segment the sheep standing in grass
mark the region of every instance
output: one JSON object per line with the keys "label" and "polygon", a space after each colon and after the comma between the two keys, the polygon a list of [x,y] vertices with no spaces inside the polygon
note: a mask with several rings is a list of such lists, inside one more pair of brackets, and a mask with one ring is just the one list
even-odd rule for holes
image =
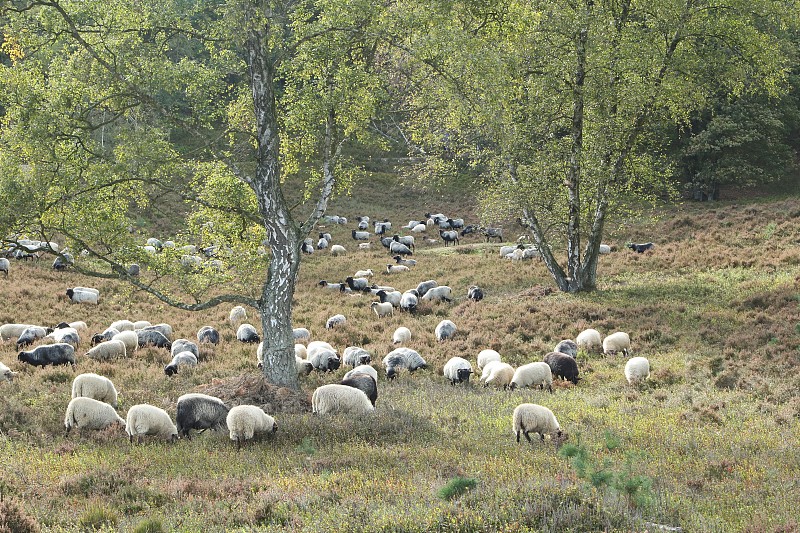
{"label": "sheep standing in grass", "polygon": [[443,375],[454,385],[461,383],[469,384],[469,380],[470,376],[473,372],[471,365],[467,360],[460,357],[451,357],[446,363],[443,370]]}
{"label": "sheep standing in grass", "polygon": [[135,333],[137,337],[137,348],[144,348],[150,346],[160,348],[171,349],[171,343],[168,338],[164,336],[161,332],[153,330],[137,330]]}
{"label": "sheep standing in grass", "polygon": [[389,302],[382,303],[380,302],[372,302],[371,307],[372,309],[378,317],[393,316],[393,312],[394,306]]}
{"label": "sheep standing in grass", "polygon": [[86,397],[107,403],[117,409],[117,391],[111,380],[103,376],[93,373],[84,373],[75,377],[72,383],[71,398]]}
{"label": "sheep standing in grass", "polygon": [[616,332],[606,337],[605,337],[602,344],[604,353],[613,355],[620,352],[627,356],[630,349],[630,338],[628,334],[624,332]]}
{"label": "sheep standing in grass", "polygon": [[310,342],[310,331],[305,328],[293,328],[293,339],[297,342]]}
{"label": "sheep standing in grass", "polygon": [[116,335],[121,332],[113,328],[108,328],[101,333],[97,333],[92,336],[90,340],[90,345],[95,346],[103,342],[111,340]]}
{"label": "sheep standing in grass", "polygon": [[16,343],[18,349],[28,346],[38,340],[43,338],[52,331],[40,326],[28,326],[19,336]]}
{"label": "sheep standing in grass", "polygon": [[627,361],[624,370],[625,377],[629,384],[633,385],[637,385],[645,381],[650,376],[650,367],[649,360],[644,357],[633,357]]}
{"label": "sheep standing in grass", "polygon": [[75,328],[68,327],[64,328],[56,328],[44,338],[51,339],[57,343],[65,343],[70,344],[75,348],[77,348],[80,342],[80,336],[78,332]]}
{"label": "sheep standing in grass", "polygon": [[578,348],[587,352],[599,352],[602,348],[602,339],[600,334],[597,330],[589,328],[583,331],[576,337],[576,343]]}
{"label": "sheep standing in grass", "polygon": [[335,244],[331,246],[330,252],[332,256],[341,256],[346,255],[346,249],[341,245]]}
{"label": "sheep standing in grass", "polygon": [[197,337],[199,343],[207,343],[215,345],[219,343],[220,339],[220,335],[218,331],[211,326],[203,326],[198,330]]}
{"label": "sheep standing in grass", "polygon": [[576,360],[568,355],[558,352],[549,352],[544,358],[544,362],[548,364],[552,372],[553,376],[560,377],[569,381],[576,385],[581,378],[577,375],[579,373]]}
{"label": "sheep standing in grass", "polygon": [[191,439],[190,430],[194,429],[202,432],[209,428],[218,431],[227,430],[226,419],[229,409],[219,398],[199,393],[191,393],[180,396],[177,401],[176,414],[177,431],[180,437]]}
{"label": "sheep standing in grass", "polygon": [[122,331],[112,336],[111,340],[123,342],[126,348],[126,354],[130,357],[139,346],[139,339],[138,334],[134,331]]}
{"label": "sheep standing in grass", "polygon": [[478,353],[477,360],[477,368],[481,370],[491,361],[501,361],[501,355],[497,351],[490,349],[485,349]]}
{"label": "sheep standing in grass", "polygon": [[328,318],[326,322],[326,329],[331,329],[342,325],[346,323],[346,317],[341,314],[337,314]]}
{"label": "sheep standing in grass", "polygon": [[345,385],[337,384],[328,384],[317,388],[312,395],[312,409],[314,414],[322,415],[338,413],[343,413],[355,415],[361,415],[370,413],[374,411],[374,407],[365,393],[359,389]]}
{"label": "sheep standing in grass", "polygon": [[522,433],[529,442],[532,442],[529,433],[537,433],[543,442],[546,434],[550,434],[555,439],[562,439],[564,435],[556,418],[551,410],[538,404],[525,403],[517,406],[513,413],[513,430],[518,444]]}
{"label": "sheep standing in grass", "polygon": [[195,357],[199,358],[200,353],[197,344],[187,339],[180,338],[176,340],[172,343],[171,351],[171,355],[175,355],[181,352],[187,351],[192,353]]}
{"label": "sheep standing in grass", "polygon": [[256,433],[276,432],[278,428],[277,424],[274,418],[266,413],[260,408],[254,405],[241,405],[231,408],[226,417],[226,422],[229,432],[230,439],[236,442],[238,451],[241,448],[242,442],[252,439]]}
{"label": "sheep standing in grass", "polygon": [[556,352],[564,353],[568,355],[573,358],[577,358],[577,352],[578,348],[577,343],[569,339],[567,339],[559,342],[555,347],[553,351]]}
{"label": "sheep standing in grass", "polygon": [[334,350],[328,348],[322,347],[318,349],[309,350],[308,360],[309,360],[315,369],[325,372],[332,372],[339,368],[341,364],[341,360]]}
{"label": "sheep standing in grass", "polygon": [[399,370],[404,368],[411,372],[421,368],[423,369],[427,367],[426,361],[422,358],[418,352],[409,348],[402,347],[394,350],[385,356],[382,362],[386,369],[387,379],[391,380],[396,377]]}
{"label": "sheep standing in grass", "polygon": [[484,381],[484,386],[486,387],[490,385],[501,387],[505,389],[509,388],[515,373],[514,369],[510,364],[502,362],[490,362],[487,366],[492,365],[490,372]]}
{"label": "sheep standing in grass", "polygon": [[72,303],[83,303],[97,305],[99,302],[99,291],[95,292],[97,290],[92,291],[86,290],[77,287],[73,288],[67,289],[65,293]]}
{"label": "sheep standing in grass", "polygon": [[126,431],[129,436],[129,441],[133,444],[135,436],[137,443],[142,443],[142,437],[146,435],[155,435],[167,441],[174,442],[178,440],[178,431],[167,412],[162,409],[152,405],[146,404],[138,404],[133,406],[128,410],[126,424]]}
{"label": "sheep standing in grass", "polygon": [[34,350],[21,352],[17,355],[19,361],[30,364],[34,366],[61,365],[69,364],[75,366],[74,346],[66,343],[57,343],[55,344],[38,346]]}
{"label": "sheep standing in grass", "polygon": [[118,330],[119,332],[128,331],[132,331],[136,330],[135,325],[132,321],[125,319],[121,319],[123,320],[118,320],[112,323],[109,327],[110,328]]}
{"label": "sheep standing in grass", "polygon": [[421,297],[422,300],[431,302],[435,301],[439,301],[452,302],[452,289],[448,286],[438,286],[430,289]]}
{"label": "sheep standing in grass", "polygon": [[393,344],[399,344],[407,342],[411,339],[411,331],[406,327],[398,327],[393,334]]}
{"label": "sheep standing in grass", "polygon": [[371,354],[362,348],[354,346],[350,346],[345,349],[343,353],[343,358],[344,364],[352,368],[362,365],[369,364],[371,361]]}
{"label": "sheep standing in grass", "polygon": [[359,365],[346,373],[342,379],[347,379],[357,374],[365,374],[371,376],[375,380],[376,384],[378,379],[378,374],[374,367],[367,365]]}
{"label": "sheep standing in grass", "polygon": [[174,354],[171,362],[164,367],[164,371],[167,376],[171,376],[178,373],[179,367],[195,367],[198,363],[198,357],[190,351],[185,350]]}
{"label": "sheep standing in grass", "polygon": [[136,331],[142,330],[143,331],[156,331],[160,333],[170,341],[173,339],[174,335],[172,326],[168,324],[163,323],[152,325],[147,321],[138,321],[134,323]]}
{"label": "sheep standing in grass", "polygon": [[402,293],[400,302],[399,307],[401,311],[407,311],[413,314],[416,310],[419,302],[419,296],[415,288],[410,290]]}
{"label": "sheep standing in grass", "polygon": [[28,328],[32,326],[29,324],[19,324],[10,323],[0,326],[0,340],[4,341],[9,340],[12,338],[17,338]]}
{"label": "sheep standing in grass", "polygon": [[448,320],[443,320],[435,327],[435,334],[437,341],[441,341],[451,339],[455,334],[457,330],[456,326],[452,321]]}
{"label": "sheep standing in grass", "polygon": [[483,383],[491,374],[496,367],[502,362],[498,360],[493,360],[486,363],[481,370],[481,375],[479,380]]}
{"label": "sheep standing in grass", "polygon": [[114,339],[100,343],[84,354],[89,358],[98,361],[104,361],[119,358],[123,358],[127,357],[127,349],[125,343],[120,340],[112,340]]}
{"label": "sheep standing in grass", "polygon": [[549,365],[544,362],[535,362],[518,367],[516,370],[509,386],[511,390],[538,385],[544,390],[545,385],[551,394],[553,392],[552,386],[553,378],[552,370]]}
{"label": "sheep standing in grass", "polygon": [[244,343],[260,343],[260,337],[257,332],[255,327],[253,325],[246,323],[239,325],[236,334],[237,340]]}
{"label": "sheep standing in grass", "polygon": [[0,382],[7,381],[11,382],[18,373],[12,371],[4,364],[0,361]]}
{"label": "sheep standing in grass", "polygon": [[377,389],[377,383],[375,378],[366,373],[357,373],[344,378],[341,383],[343,385],[355,388],[361,390],[368,398],[373,406],[375,406],[378,394]]}
{"label": "sheep standing in grass", "polygon": [[8,259],[6,258],[0,258],[0,272],[4,272],[5,278],[8,278],[8,276],[10,268],[10,263]]}
{"label": "sheep standing in grass", "polygon": [[125,428],[126,421],[119,416],[114,408],[107,403],[86,397],[75,397],[68,404],[64,421],[65,429],[65,436],[68,435],[72,428],[96,430],[101,430],[110,426],[115,423],[119,423]]}
{"label": "sheep standing in grass", "polygon": [[229,316],[229,321],[231,322],[232,326],[236,328],[247,319],[247,314],[245,308],[241,306],[236,306],[231,309]]}
{"label": "sheep standing in grass", "polygon": [[402,293],[396,290],[390,291],[383,289],[375,291],[375,295],[379,297],[381,303],[390,303],[394,307],[400,307],[402,298]]}

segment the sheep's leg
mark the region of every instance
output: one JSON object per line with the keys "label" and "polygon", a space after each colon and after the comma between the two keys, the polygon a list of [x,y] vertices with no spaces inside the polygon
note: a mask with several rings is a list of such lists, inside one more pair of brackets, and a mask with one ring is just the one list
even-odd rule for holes
{"label": "sheep's leg", "polygon": [[530,438],[529,433],[526,429],[524,432],[523,430],[524,435],[526,438],[528,442],[532,443],[532,439]]}
{"label": "sheep's leg", "polygon": [[517,431],[515,432],[516,438],[516,442],[519,443],[520,441],[520,435],[521,431]]}

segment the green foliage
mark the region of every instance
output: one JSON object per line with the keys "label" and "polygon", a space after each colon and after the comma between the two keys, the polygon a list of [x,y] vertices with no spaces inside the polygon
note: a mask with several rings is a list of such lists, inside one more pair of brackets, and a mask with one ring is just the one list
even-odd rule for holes
{"label": "green foliage", "polygon": [[449,482],[442,487],[437,491],[438,497],[445,500],[450,500],[461,496],[467,492],[473,489],[477,486],[477,480],[473,478],[468,478],[457,476],[447,481]]}
{"label": "green foliage", "polygon": [[132,533],[164,533],[167,531],[162,524],[161,520],[155,519],[150,519],[148,518],[138,523],[132,531]]}
{"label": "green foliage", "polygon": [[82,531],[91,531],[116,526],[119,521],[117,514],[107,506],[100,504],[95,504],[88,507],[81,515],[78,521],[78,525]]}

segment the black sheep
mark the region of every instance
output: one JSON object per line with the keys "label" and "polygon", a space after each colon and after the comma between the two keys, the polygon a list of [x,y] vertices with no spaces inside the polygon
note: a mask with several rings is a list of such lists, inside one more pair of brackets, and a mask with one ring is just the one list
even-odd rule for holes
{"label": "black sheep", "polygon": [[367,374],[363,374],[357,373],[342,381],[341,385],[349,386],[360,390],[366,394],[366,395],[374,407],[377,399],[377,385],[373,377]]}
{"label": "black sheep", "polygon": [[203,431],[210,429],[217,431],[227,430],[226,418],[229,410],[219,398],[197,393],[189,393],[178,398],[176,409],[176,424],[179,436],[191,439],[189,432],[193,429]]}
{"label": "black sheep", "polygon": [[22,362],[30,364],[34,366],[61,365],[69,364],[75,366],[74,346],[66,343],[57,343],[55,344],[38,346],[34,350],[28,351],[23,351],[18,354],[18,360]]}
{"label": "black sheep", "polygon": [[640,254],[645,252],[654,248],[654,243],[648,242],[649,243],[641,244],[631,243],[627,244],[628,248]]}
{"label": "black sheep", "polygon": [[544,358],[544,362],[550,366],[552,373],[554,377],[560,377],[569,381],[575,384],[581,379],[578,375],[578,369],[576,360],[566,354],[558,352],[549,352]]}

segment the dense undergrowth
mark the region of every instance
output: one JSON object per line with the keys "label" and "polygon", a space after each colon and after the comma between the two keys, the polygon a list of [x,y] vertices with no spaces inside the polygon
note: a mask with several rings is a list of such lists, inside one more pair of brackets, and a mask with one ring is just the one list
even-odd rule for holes
{"label": "dense undergrowth", "polygon": [[[369,418],[314,418],[298,401],[286,410],[275,404],[280,431],[237,450],[225,435],[204,434],[191,441],[130,446],[121,428],[63,437],[63,417],[74,375],[94,371],[112,378],[120,392],[120,412],[141,401],[158,405],[174,415],[174,402],[180,394],[255,376],[255,348],[237,343],[223,307],[195,315],[166,307],[150,297],[107,280],[91,280],[72,272],[54,273],[47,262],[13,263],[9,279],[0,281],[3,298],[0,321],[51,325],[63,320],[85,320],[94,333],[120,317],[172,323],[177,336],[191,338],[205,323],[219,327],[224,339],[216,349],[204,349],[201,366],[169,378],[162,371],[170,356],[164,350],[142,349],[126,360],[99,363],[80,357],[78,368],[31,368],[17,362],[14,343],[0,344],[0,360],[21,374],[13,383],[0,383],[0,498],[45,531],[104,530],[179,531],[652,531],[663,525],[694,531],[799,531],[796,504],[800,499],[800,424],[800,199],[676,206],[658,218],[611,227],[608,240],[617,250],[601,259],[597,291],[572,296],[556,292],[542,263],[501,261],[496,246],[472,237],[455,249],[421,243],[415,256],[419,263],[409,274],[381,274],[390,260],[380,247],[360,252],[349,236],[350,226],[327,228],[351,252],[335,259],[322,251],[303,259],[294,312],[295,323],[337,347],[363,346],[379,360],[392,348],[391,333],[402,324],[413,330],[410,345],[431,363],[430,369],[379,384],[377,411]],[[562,338],[573,338],[587,326],[607,334],[620,329],[631,334],[634,354],[651,359],[652,379],[637,389],[624,382],[624,357],[580,353],[580,384],[558,383],[554,395],[538,390],[507,391],[446,385],[440,369],[455,354],[473,360],[482,348],[496,349],[513,365],[539,360]],[[361,268],[373,268],[376,282],[405,290],[428,278],[452,286],[456,302],[423,307],[418,315],[379,319],[369,310],[370,296],[333,294],[317,286],[319,279],[340,280]],[[553,410],[570,438],[558,451],[551,442],[516,444],[511,431],[511,411],[521,402],[542,403]],[[454,212],[443,198],[412,210],[406,206],[364,209],[356,196],[333,205],[330,212],[351,217],[363,213],[401,225],[427,211]],[[95,285],[103,294],[97,307],[70,305],[62,295],[66,287]],[[437,344],[433,328],[446,317],[460,329],[453,340]],[[304,393],[341,378],[340,372],[303,378]],[[655,250],[640,256],[623,247],[628,240],[656,242]],[[478,304],[465,299],[468,285],[481,284],[488,296]],[[324,322],[335,312],[348,316],[346,326],[326,332]]]}

